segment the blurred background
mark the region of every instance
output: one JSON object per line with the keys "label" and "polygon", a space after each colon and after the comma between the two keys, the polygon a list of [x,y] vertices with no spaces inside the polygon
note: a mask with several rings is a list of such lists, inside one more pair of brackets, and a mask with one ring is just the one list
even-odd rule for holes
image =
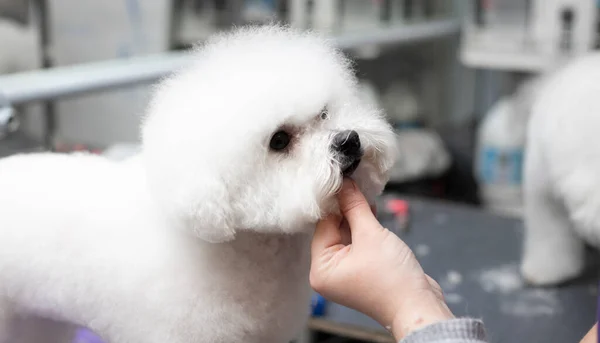
{"label": "blurred background", "polygon": [[[421,208],[421,216],[433,218],[436,225],[446,223],[452,215],[444,212],[452,204],[470,208],[459,225],[480,220],[481,226],[511,226],[504,234],[484,236],[481,240],[496,242],[514,234],[514,240],[501,247],[508,255],[488,259],[512,261],[518,259],[520,220],[522,213],[521,174],[527,123],[533,97],[544,73],[577,56],[588,53],[600,47],[600,1],[589,0],[144,0],[0,0],[0,156],[29,151],[88,151],[120,158],[136,151],[138,142],[138,125],[150,96],[151,84],[189,61],[184,51],[217,32],[241,25],[259,25],[275,21],[328,34],[356,63],[363,97],[383,108],[397,131],[402,161],[394,169],[387,193],[398,199],[415,198],[441,202],[447,207]],[[328,339],[383,341],[381,337],[343,334],[330,323],[315,322],[314,327],[329,333]],[[579,329],[572,329],[565,337],[581,333]],[[482,213],[493,213],[495,217],[481,217]],[[454,286],[461,282],[454,273]],[[424,257],[427,245],[421,245]]]}
{"label": "blurred background", "polygon": [[[460,30],[467,3],[448,0],[399,0],[379,1],[361,0],[323,1],[293,0],[236,0],[232,1],[172,0],[122,0],[109,2],[86,0],[0,0],[0,74],[60,68],[64,73],[38,75],[36,81],[8,79],[0,83],[0,90],[16,87],[32,99],[8,99],[21,122],[17,130],[0,141],[0,153],[9,154],[14,149],[85,149],[102,150],[117,144],[138,142],[138,123],[148,101],[152,82],[187,61],[179,52],[201,42],[210,35],[237,25],[258,25],[274,21],[286,23],[294,27],[328,33],[357,63],[357,70],[365,98],[382,106],[399,130],[410,130],[405,139],[406,154],[414,156],[410,164],[397,171],[394,179],[412,191],[435,196],[445,196],[472,203],[478,202],[470,179],[458,181],[470,183],[463,194],[456,194],[451,184],[443,185],[437,180],[452,168],[449,149],[457,149],[466,154],[472,149],[467,130],[497,95],[497,82],[465,66],[458,58]],[[451,133],[458,141],[444,143],[435,131],[454,130],[454,126],[466,128],[464,134]],[[45,90],[60,91],[69,81],[73,93],[50,96]],[[83,85],[73,84],[72,78],[85,73]],[[470,165],[460,165],[455,167],[471,174]],[[456,160],[470,161],[473,156],[457,156]],[[92,67],[71,69],[65,68],[74,65]],[[475,94],[485,81],[488,85],[477,92],[488,94]],[[126,82],[128,88],[118,87]]]}
{"label": "blurred background", "polygon": [[[182,54],[165,54],[190,48],[216,32],[240,25],[258,25],[275,21],[330,34],[357,63],[357,71],[365,99],[379,104],[399,131],[404,131],[401,141],[405,163],[395,170],[392,182],[400,191],[473,204],[485,203],[504,212],[519,213],[518,176],[510,176],[519,166],[524,133],[519,130],[527,111],[527,99],[520,99],[518,108],[498,100],[518,92],[518,86],[534,73],[548,66],[557,55],[579,53],[595,47],[597,9],[582,11],[576,26],[532,1],[518,0],[481,1],[451,0],[233,0],[229,1],[187,0],[124,0],[106,2],[86,0],[0,0],[0,75],[85,64],[91,68],[59,69],[63,73],[47,74],[14,86],[20,80],[8,79],[3,88],[18,87],[29,99],[9,99],[20,124],[11,126],[11,135],[0,141],[0,154],[9,154],[14,149],[84,149],[102,150],[117,144],[135,144],[138,140],[138,123],[150,95],[149,84],[186,61]],[[525,112],[514,116],[515,124],[500,118],[486,127],[481,121],[490,112]],[[490,158],[490,145],[513,149],[506,158]],[[505,187],[490,187],[493,168],[505,168],[497,177],[504,177]],[[479,147],[480,154],[487,154],[478,174],[474,167]],[[482,146],[476,146],[477,129],[482,130]],[[77,75],[85,75],[81,85],[71,79]],[[555,42],[563,34],[569,36],[564,44]],[[545,8],[556,2],[557,12],[560,1],[545,1]],[[48,89],[62,93],[50,95]],[[583,5],[573,5],[573,12]]]}
{"label": "blurred background", "polygon": [[[25,73],[34,78],[2,78],[0,84],[0,94],[14,111],[15,118],[0,140],[0,154],[5,155],[26,149],[84,149],[100,151],[117,144],[122,148],[138,143],[138,124],[150,94],[150,84],[187,61],[181,51],[201,42],[213,33],[241,25],[258,25],[276,21],[329,34],[356,62],[364,98],[379,104],[399,131],[404,164],[395,169],[391,184],[399,191],[486,207],[504,213],[520,216],[520,166],[529,102],[537,73],[556,65],[561,60],[596,48],[598,44],[597,4],[591,0],[571,1],[497,0],[213,0],[123,0],[106,2],[87,0],[0,0],[0,74]],[[55,73],[35,74],[39,69],[52,69]]]}

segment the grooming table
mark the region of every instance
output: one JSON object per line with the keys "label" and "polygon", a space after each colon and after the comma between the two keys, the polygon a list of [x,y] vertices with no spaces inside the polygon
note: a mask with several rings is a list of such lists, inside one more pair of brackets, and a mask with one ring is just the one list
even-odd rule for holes
{"label": "grooming table", "polygon": [[[449,306],[456,316],[470,316],[484,319],[490,342],[540,342],[551,343],[578,342],[595,322],[597,298],[597,276],[592,273],[576,281],[558,288],[535,288],[524,285],[519,273],[519,264],[523,235],[523,226],[520,220],[496,216],[477,209],[447,203],[408,199],[411,205],[412,223],[409,232],[400,234],[413,250],[427,273],[439,282],[444,291]],[[324,316],[312,318],[308,325],[311,330],[325,332],[341,336],[373,342],[394,342],[387,332],[373,320],[357,312],[336,304],[328,302]]]}

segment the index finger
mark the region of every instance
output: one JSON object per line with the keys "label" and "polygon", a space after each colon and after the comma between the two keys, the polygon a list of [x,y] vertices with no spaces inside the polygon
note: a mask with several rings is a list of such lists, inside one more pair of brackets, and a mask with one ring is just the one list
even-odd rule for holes
{"label": "index finger", "polygon": [[380,224],[375,217],[371,208],[366,199],[359,189],[355,182],[349,179],[345,179],[341,190],[338,194],[338,200],[341,212],[348,222],[353,236],[357,233],[370,228],[375,225],[379,228]]}

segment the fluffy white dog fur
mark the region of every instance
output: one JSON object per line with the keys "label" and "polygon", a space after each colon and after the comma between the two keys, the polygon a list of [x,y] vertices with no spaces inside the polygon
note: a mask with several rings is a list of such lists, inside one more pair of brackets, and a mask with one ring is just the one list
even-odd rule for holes
{"label": "fluffy white dog fur", "polygon": [[573,61],[546,79],[535,101],[529,125],[524,184],[525,188],[525,215],[526,233],[522,269],[525,279],[535,285],[546,285],[559,283],[579,276],[584,267],[584,241],[600,248],[600,149],[596,144],[600,128],[600,54],[593,54]]}
{"label": "fluffy white dog fur", "polygon": [[[395,157],[394,135],[380,112],[361,103],[349,62],[324,39],[274,26],[257,29],[243,29],[217,37],[195,52],[193,64],[161,83],[150,106],[142,128],[143,152],[124,162],[112,162],[101,157],[85,155],[35,154],[10,157],[0,161],[0,343],[25,342],[27,338],[16,338],[18,328],[23,326],[30,337],[43,325],[45,342],[67,334],[67,322],[90,327],[110,343],[257,342],[287,342],[300,332],[309,311],[309,241],[316,221],[327,212],[338,211],[334,195],[342,183],[340,152],[333,149],[336,134],[353,129],[359,134],[364,157],[352,176],[371,201],[382,191]],[[273,134],[282,129],[292,137],[288,147],[280,152],[269,148]]]}

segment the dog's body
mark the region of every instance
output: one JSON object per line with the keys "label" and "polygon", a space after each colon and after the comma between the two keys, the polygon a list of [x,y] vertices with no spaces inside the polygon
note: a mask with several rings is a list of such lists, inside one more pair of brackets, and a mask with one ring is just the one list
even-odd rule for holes
{"label": "dog's body", "polygon": [[[45,318],[90,327],[110,343],[158,342],[286,342],[298,334],[307,317],[309,305],[308,269],[310,235],[316,221],[328,212],[338,211],[334,196],[345,175],[352,175],[370,201],[382,190],[394,159],[393,133],[378,111],[359,104],[353,76],[345,59],[321,39],[275,27],[238,31],[212,40],[199,52],[195,64],[167,80],[159,87],[143,127],[143,149],[139,155],[119,164],[97,156],[45,154],[15,156],[0,161],[0,343],[26,342],[14,337],[13,321],[33,322]],[[72,325],[51,322],[60,335],[65,335]],[[44,327],[46,340],[53,338]]]}
{"label": "dog's body", "polygon": [[[2,223],[0,227],[0,283],[12,314],[33,313],[90,327],[105,336],[111,342],[221,342],[225,336],[230,341],[247,341],[250,331],[254,342],[283,342],[292,333],[298,333],[308,309],[308,234],[275,236],[244,233],[231,242],[215,244],[174,235],[165,227],[149,199],[139,161],[133,160],[120,165],[94,156],[60,156],[48,154],[35,157],[18,157],[2,162],[0,176]],[[6,173],[18,168],[23,174]]]}
{"label": "dog's body", "polygon": [[522,270],[525,278],[533,284],[542,285],[559,283],[578,276],[584,268],[584,241],[600,249],[600,149],[595,144],[600,127],[600,54],[593,54],[572,62],[546,79],[534,104],[529,126],[525,171],[525,216],[526,232]]}

